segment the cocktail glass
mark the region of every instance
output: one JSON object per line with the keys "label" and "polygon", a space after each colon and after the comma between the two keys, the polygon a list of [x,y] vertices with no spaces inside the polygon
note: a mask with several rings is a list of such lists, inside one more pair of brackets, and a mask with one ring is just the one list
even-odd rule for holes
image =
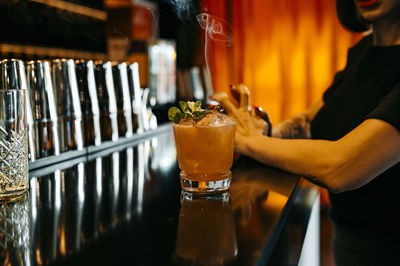
{"label": "cocktail glass", "polygon": [[195,125],[173,124],[173,128],[175,139],[178,161],[181,171],[180,176],[181,186],[184,191],[196,193],[216,193],[225,191],[229,189],[232,175],[230,169],[232,165],[234,150],[234,141],[236,125],[232,120],[226,121],[228,122],[206,125]]}
{"label": "cocktail glass", "polygon": [[28,134],[26,116],[26,80],[24,66],[22,61],[13,59],[9,60],[4,60],[0,61],[0,200],[8,200],[20,196],[27,191],[29,187],[28,166]]}

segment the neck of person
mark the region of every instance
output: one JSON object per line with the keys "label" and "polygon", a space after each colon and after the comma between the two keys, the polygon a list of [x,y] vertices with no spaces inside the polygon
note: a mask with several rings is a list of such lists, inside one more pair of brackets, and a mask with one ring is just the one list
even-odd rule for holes
{"label": "neck of person", "polygon": [[400,45],[400,20],[394,21],[396,22],[390,21],[382,20],[375,23],[372,23],[373,35],[373,45],[376,46],[387,46]]}

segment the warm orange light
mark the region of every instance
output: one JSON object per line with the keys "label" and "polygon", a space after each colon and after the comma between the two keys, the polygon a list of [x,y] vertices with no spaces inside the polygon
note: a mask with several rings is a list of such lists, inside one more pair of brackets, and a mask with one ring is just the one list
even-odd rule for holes
{"label": "warm orange light", "polygon": [[288,197],[277,192],[270,190],[267,198],[264,202],[263,200],[263,208],[271,212],[272,211],[281,212],[286,203],[287,203]]}
{"label": "warm orange light", "polygon": [[59,248],[61,255],[65,256],[67,254],[66,241],[66,237],[65,226],[62,226],[60,230],[60,240],[59,244],[60,244]]}
{"label": "warm orange light", "polygon": [[245,83],[249,88],[252,94],[252,103],[262,107],[267,110],[273,123],[277,122],[303,110],[320,99],[323,93],[331,83],[335,72],[344,67],[346,61],[347,49],[355,43],[360,37],[343,29],[336,18],[335,0],[310,0],[306,1],[296,0],[235,0],[225,1],[203,0],[204,9],[209,13],[225,20],[231,24],[233,45],[229,51],[215,45],[211,48],[212,52],[210,63],[213,74],[214,91],[228,91],[229,84]]}

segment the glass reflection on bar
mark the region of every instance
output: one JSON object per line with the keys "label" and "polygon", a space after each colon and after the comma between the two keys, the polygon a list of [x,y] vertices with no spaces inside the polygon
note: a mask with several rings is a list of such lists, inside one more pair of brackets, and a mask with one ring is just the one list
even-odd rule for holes
{"label": "glass reflection on bar", "polygon": [[118,202],[119,190],[119,166],[119,152],[115,152],[110,155],[103,158],[103,165],[104,169],[102,177],[102,197],[100,211],[100,225],[99,229],[101,234],[105,234],[112,230],[115,227],[117,219],[116,218],[116,211]]}
{"label": "glass reflection on bar", "polygon": [[232,209],[231,198],[229,193],[225,193],[221,195],[207,196],[201,196],[199,197],[189,193],[182,192],[181,197],[181,205],[175,253],[175,259],[177,264],[188,265],[225,265],[233,262],[236,258],[238,252]]}
{"label": "glass reflection on bar", "polygon": [[32,246],[35,263],[39,265],[45,264],[49,264],[57,258],[58,250],[58,245],[57,241],[58,237],[58,232],[60,220],[61,202],[61,174],[59,170],[52,174],[39,178],[33,177],[31,180],[32,216],[33,232]]}
{"label": "glass reflection on bar", "polygon": [[134,170],[132,166],[134,166],[134,152],[133,148],[128,148],[126,151],[126,164],[127,178],[126,182],[127,184],[126,205],[125,218],[128,223],[131,219],[132,213],[132,205],[134,185]]}
{"label": "glass reflection on bar", "polygon": [[150,141],[146,140],[145,142],[138,144],[137,151],[138,158],[137,181],[137,200],[136,211],[138,215],[141,215],[142,213],[144,197],[144,193],[145,181],[149,179],[149,175],[148,164],[150,152]]}
{"label": "glass reflection on bar", "polygon": [[59,232],[59,249],[61,256],[65,256],[74,253],[80,249],[81,226],[82,218],[83,206],[85,198],[84,191],[84,176],[85,172],[83,163],[79,163],[77,166],[61,171],[62,191],[61,222]]}
{"label": "glass reflection on bar", "polygon": [[27,265],[31,264],[30,252],[31,248],[31,237],[30,204],[30,199],[28,194],[25,194],[14,201],[0,202],[0,258],[5,259],[5,261],[1,261],[2,264],[7,265]]}
{"label": "glass reflection on bar", "polygon": [[84,193],[85,193],[85,198],[83,210],[82,225],[82,231],[81,240],[83,244],[91,243],[97,239],[99,235],[99,221],[100,205],[102,197],[102,158],[100,157],[86,163],[86,169]]}
{"label": "glass reflection on bar", "polygon": [[134,168],[133,170],[134,157],[133,148],[129,148],[125,151],[120,153],[121,157],[120,158],[120,186],[118,202],[117,211],[117,219],[118,223],[124,222],[128,222],[131,220],[132,204],[132,199],[134,187]]}

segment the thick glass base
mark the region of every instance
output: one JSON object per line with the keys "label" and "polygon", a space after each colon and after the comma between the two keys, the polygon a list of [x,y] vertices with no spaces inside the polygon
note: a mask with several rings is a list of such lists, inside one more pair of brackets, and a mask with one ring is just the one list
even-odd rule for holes
{"label": "thick glass base", "polygon": [[183,171],[181,171],[180,176],[181,187],[184,191],[192,193],[201,193],[205,194],[220,193],[227,191],[230,187],[232,173],[230,171],[217,175],[213,181],[208,179],[214,179],[208,176],[206,181],[200,180],[201,178],[197,176],[191,176],[187,174]]}

